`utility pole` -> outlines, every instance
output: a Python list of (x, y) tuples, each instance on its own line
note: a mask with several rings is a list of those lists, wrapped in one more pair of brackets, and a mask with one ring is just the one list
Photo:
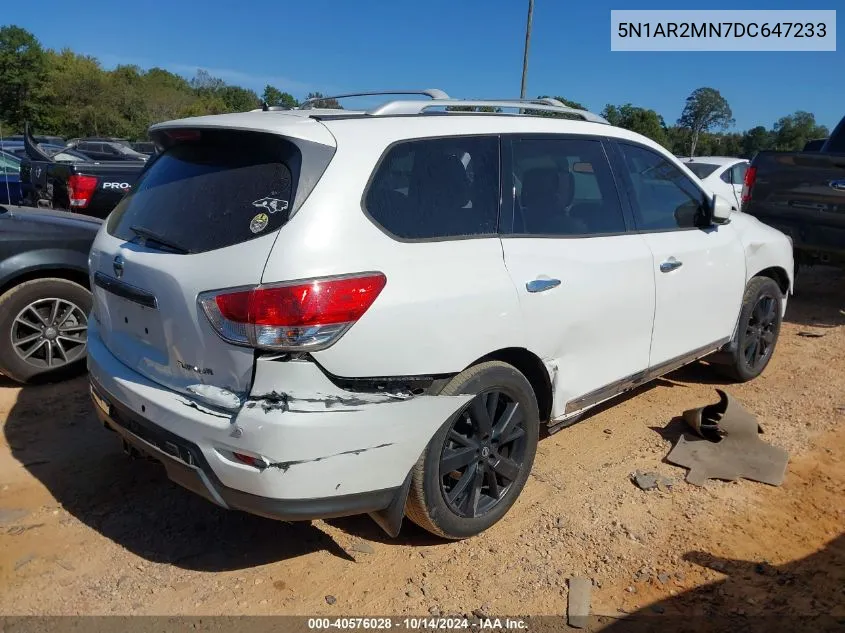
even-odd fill
[(528, 0), (528, 12), (526, 29), (525, 42), (521, 85), (520, 98), (524, 100), (526, 93), (526, 88), (527, 72), (529, 49), (530, 40), (533, 16), (534, 0)]

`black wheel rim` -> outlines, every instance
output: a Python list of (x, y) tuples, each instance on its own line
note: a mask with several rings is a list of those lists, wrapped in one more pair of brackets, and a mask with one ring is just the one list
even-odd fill
[(18, 358), (28, 364), (39, 369), (53, 369), (66, 365), (82, 358), (85, 354), (87, 338), (87, 318), (83, 309), (74, 303), (60, 298), (45, 298), (33, 302), (25, 307), (14, 319), (11, 331), (11, 343)]
[(497, 389), (478, 394), (458, 416), (449, 431), (441, 454), (439, 476), (443, 497), (450, 509), (459, 516), (469, 518), (479, 517), (489, 512), (500, 503), (523, 470), (526, 441), (525, 422), (523, 408), (509, 395)]
[(764, 294), (759, 296), (752, 310), (747, 324), (744, 342), (743, 355), (748, 366), (752, 369), (758, 369), (768, 361), (773, 349), (777, 332), (777, 323), (778, 319), (776, 299), (772, 295)]

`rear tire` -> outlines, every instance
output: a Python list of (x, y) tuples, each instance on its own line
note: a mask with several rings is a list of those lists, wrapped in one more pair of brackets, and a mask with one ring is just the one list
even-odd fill
[(514, 503), (524, 487), (534, 461), (539, 435), (540, 422), (537, 402), (532, 386), (523, 374), (510, 365), (497, 361), (490, 361), (472, 367), (454, 377), (441, 391), (440, 395), (474, 394), (474, 398), (442, 426), (431, 440), (412, 471), (412, 481), (405, 513), (414, 523), (436, 535), (450, 539), (462, 539), (477, 535), (499, 521)]
[(91, 310), (92, 300), (90, 292), (83, 286), (62, 278), (45, 278), (24, 282), (10, 289), (0, 297), (0, 373), (20, 383), (26, 383), (36, 378), (63, 377), (84, 368), (86, 359), (87, 317)]
[(739, 382), (747, 382), (759, 376), (765, 369), (772, 358), (779, 334), (782, 320), (783, 294), (777, 283), (768, 277), (754, 277), (749, 281), (744, 296), (733, 346), (734, 350), (726, 358), (724, 364), (715, 365), (726, 376)]

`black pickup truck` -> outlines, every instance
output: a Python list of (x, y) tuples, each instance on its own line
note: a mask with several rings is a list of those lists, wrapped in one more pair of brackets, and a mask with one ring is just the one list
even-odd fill
[(843, 119), (818, 151), (788, 152), (762, 151), (754, 157), (746, 174), (742, 197), (742, 210), (791, 236), (798, 265), (819, 263), (845, 266), (845, 117)]
[(36, 207), (66, 210), (99, 218), (105, 218), (137, 180), (146, 165), (145, 161), (128, 161), (106, 162), (90, 161), (58, 162), (39, 149), (30, 137), (25, 137), (26, 155), (22, 160), (20, 177), (25, 196), (24, 203)]

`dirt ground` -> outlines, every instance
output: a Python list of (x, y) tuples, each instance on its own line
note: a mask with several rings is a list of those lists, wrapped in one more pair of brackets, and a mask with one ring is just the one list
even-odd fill
[[(583, 574), (593, 579), (592, 612), (609, 616), (595, 626), (638, 611), (658, 618), (775, 615), (832, 615), (845, 624), (845, 274), (821, 267), (801, 274), (772, 364), (758, 381), (726, 388), (761, 420), (765, 440), (790, 450), (790, 463), (785, 484), (778, 488), (748, 481), (710, 482), (702, 489), (683, 482), (685, 471), (662, 461), (683, 428), (681, 411), (718, 400), (714, 388), (726, 384), (704, 362), (685, 368), (541, 441), (533, 473), (520, 499), (503, 521), (483, 535), (463, 542), (441, 542), (406, 521), (400, 538), (390, 540), (366, 517), (288, 525), (219, 509), (168, 482), (158, 464), (126, 458), (114, 437), (95, 422), (83, 377), (59, 384), (19, 388), (6, 381), (0, 388), (0, 614), (299, 614), (316, 615), (485, 614), (496, 615), (565, 614), (568, 577)], [(677, 482), (670, 491), (641, 491), (629, 479), (636, 469), (659, 472)]]

